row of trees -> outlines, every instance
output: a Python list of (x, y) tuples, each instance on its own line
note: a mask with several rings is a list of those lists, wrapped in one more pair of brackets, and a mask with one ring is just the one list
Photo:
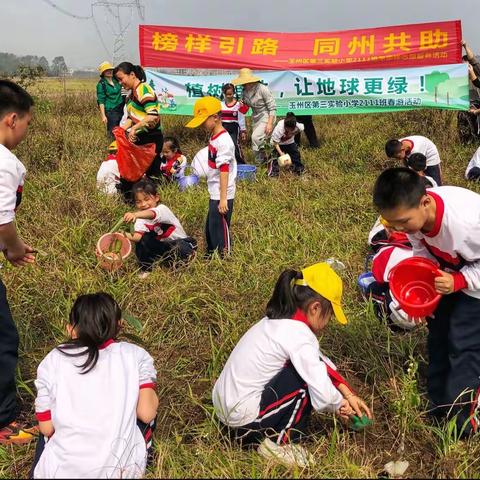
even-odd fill
[(50, 64), (44, 56), (39, 57), (34, 55), (18, 56), (10, 53), (0, 52), (0, 75), (11, 76), (26, 68), (30, 70), (37, 70), (39, 74), (51, 76), (60, 76), (69, 70), (63, 56), (58, 56), (54, 58)]

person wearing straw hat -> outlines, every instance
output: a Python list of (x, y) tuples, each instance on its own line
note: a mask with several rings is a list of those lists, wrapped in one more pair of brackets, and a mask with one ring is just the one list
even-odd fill
[(252, 109), (252, 147), (257, 163), (265, 163), (266, 159), (263, 150), (265, 139), (271, 135), (276, 117), (276, 106), (274, 98), (271, 92), (267, 86), (261, 83), (261, 79), (253, 74), (249, 68), (242, 68), (237, 78), (233, 79), (231, 83), (236, 86), (243, 85), (243, 95), (242, 99), (243, 103)]
[(341, 279), (328, 262), (321, 262), (299, 271), (291, 269), (283, 271), (278, 279), (266, 308), (266, 316), (247, 331), (240, 340), (230, 355), (213, 389), (212, 398), (216, 414), (222, 423), (228, 427), (235, 439), (244, 446), (260, 443), (258, 452), (262, 455), (288, 465), (304, 467), (313, 462), (307, 451), (300, 446), (290, 444), (302, 438), (312, 408), (318, 411), (335, 413), (345, 420), (355, 415), (371, 417), (371, 413), (365, 402), (358, 397), (330, 360), (321, 352), (317, 336), (327, 325), (333, 314), (341, 325), (348, 323), (341, 306), (343, 285)]
[(122, 88), (119, 82), (113, 75), (114, 66), (105, 60), (98, 68), (100, 75), (100, 79), (96, 87), (97, 102), (100, 112), (102, 121), (106, 126), (108, 135), (113, 138), (112, 129), (119, 125), (123, 116), (124, 104), (124, 98), (122, 95)]

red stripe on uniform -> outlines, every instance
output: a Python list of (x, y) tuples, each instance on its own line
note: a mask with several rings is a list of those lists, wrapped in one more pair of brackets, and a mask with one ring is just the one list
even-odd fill
[(35, 416), (37, 420), (42, 422), (51, 420), (51, 411), (49, 410), (42, 412), (37, 412), (36, 411)]
[(259, 417), (264, 415), (269, 411), (282, 404), (294, 397), (300, 392), (300, 389), (299, 389), (295, 391), (289, 394), (288, 394), (279, 400), (278, 400), (267, 407), (263, 410), (259, 412)]
[(302, 402), (302, 404), (295, 418), (295, 424), (299, 424), (298, 423), (300, 420), (304, 409), (309, 399), (308, 398), (306, 395)]
[(431, 191), (428, 191), (428, 195), (434, 199), (436, 206), (436, 214), (433, 228), (431, 232), (424, 234), (428, 237), (435, 237), (439, 233), (441, 226), (443, 218), (445, 208), (443, 200), (440, 196), (435, 193)]
[(431, 254), (437, 258), (440, 259), (453, 266), (457, 266), (461, 264), (461, 257), (452, 257), (449, 253), (445, 252), (434, 246), (429, 244), (424, 238), (421, 241)]
[(372, 266), (371, 270), (376, 282), (381, 283), (381, 284), (385, 283), (384, 277), (387, 266), (391, 256), (395, 248), (394, 246), (386, 248), (382, 248), (372, 261)]
[(176, 228), (174, 225), (171, 225), (167, 230), (160, 235), (157, 236), (157, 238), (161, 239), (165, 239), (172, 235)]
[(150, 383), (141, 384), (139, 387), (140, 391), (142, 389), (148, 389), (146, 388), (154, 389), (156, 388), (156, 384), (152, 382)]
[(353, 390), (342, 376), (336, 371), (329, 366), (330, 365), (324, 364), (326, 365), (327, 373), (329, 376), (333, 384), (337, 389), (339, 387), (338, 386), (342, 384), (346, 386), (353, 392)]

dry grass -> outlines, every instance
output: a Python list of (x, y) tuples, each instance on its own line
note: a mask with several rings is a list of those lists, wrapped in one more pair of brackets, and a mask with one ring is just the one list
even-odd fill
[[(422, 372), (425, 365), (425, 331), (393, 336), (358, 298), (355, 278), (362, 270), (368, 232), (375, 219), (370, 197), (372, 182), (386, 164), (382, 148), (387, 138), (409, 134), (425, 134), (439, 146), (447, 183), (464, 186), (463, 171), (475, 147), (460, 147), (456, 141), (454, 113), (433, 111), (363, 116), (317, 117), (316, 124), (323, 145), (317, 150), (301, 150), (309, 175), (302, 180), (286, 175), (271, 181), (261, 171), (256, 183), (239, 183), (232, 224), (234, 255), (226, 261), (196, 259), (189, 268), (174, 272), (158, 269), (145, 282), (138, 281), (133, 259), (121, 273), (111, 275), (97, 268), (94, 251), (96, 239), (110, 228), (127, 209), (121, 202), (101, 196), (95, 189), (95, 173), (108, 145), (98, 119), (94, 96), (70, 83), (68, 98), (40, 87), (37, 114), (28, 138), (16, 152), (29, 169), (23, 204), (18, 214), (19, 233), (45, 254), (33, 268), (15, 270), (6, 265), (2, 273), (21, 335), (19, 385), (25, 417), (32, 418), (36, 367), (45, 354), (63, 339), (64, 326), (72, 302), (79, 293), (103, 290), (112, 293), (125, 309), (140, 319), (144, 327), (140, 333), (126, 327), (125, 335), (134, 335), (156, 359), (161, 403), (156, 441), (156, 463), (148, 470), (149, 477), (377, 477), (385, 463), (401, 455), (411, 463), (410, 477), (479, 476), (480, 449), (474, 441), (457, 443), (448, 430), (431, 429), (424, 415), (425, 404)], [(346, 432), (329, 417), (315, 415), (308, 443), (318, 462), (317, 468), (293, 472), (266, 462), (255, 453), (239, 450), (223, 437), (211, 413), (210, 390), (226, 358), (240, 336), (261, 317), (278, 274), (284, 267), (299, 267), (333, 256), (347, 263), (345, 303), (350, 322), (347, 328), (332, 324), (321, 340), (322, 348), (374, 406), (376, 419), (374, 426), (362, 434)], [(161, 190), (162, 199), (180, 218), (188, 232), (202, 241), (208, 195), (204, 186), (181, 193), (173, 186)], [(27, 475), (35, 446), (18, 448), (0, 448), (0, 477), (19, 477)], [(189, 135), (181, 126), (184, 118), (164, 118), (165, 132), (179, 134), (189, 159), (205, 143), (203, 134)], [(407, 374), (407, 364), (419, 365), (420, 374)]]

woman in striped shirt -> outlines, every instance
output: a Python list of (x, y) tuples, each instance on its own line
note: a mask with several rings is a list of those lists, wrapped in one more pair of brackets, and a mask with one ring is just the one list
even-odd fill
[[(146, 84), (146, 78), (144, 70), (140, 66), (127, 62), (122, 62), (114, 69), (114, 74), (122, 86), (131, 92), (127, 100), (127, 120), (122, 126), (128, 133), (128, 137), (129, 141), (138, 145), (142, 145), (152, 143), (156, 144), (156, 155), (151, 165), (145, 173), (148, 177), (155, 178), (161, 178), (161, 173), (160, 168), (163, 143), (163, 136), (159, 114), (160, 110), (160, 106), (156, 94), (150, 85)], [(120, 188), (124, 194), (127, 200), (131, 199), (130, 195), (133, 182), (128, 182), (122, 179)]]

